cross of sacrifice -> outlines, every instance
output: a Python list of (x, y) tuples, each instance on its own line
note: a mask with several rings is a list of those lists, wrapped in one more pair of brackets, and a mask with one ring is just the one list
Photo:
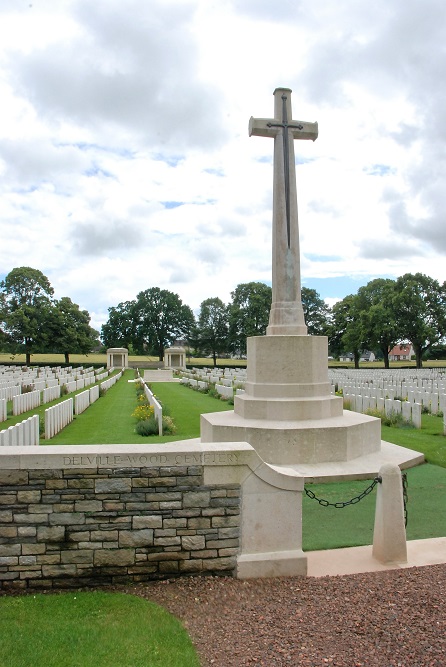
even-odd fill
[(292, 119), (291, 98), (291, 90), (287, 88), (277, 88), (274, 92), (274, 119), (250, 118), (248, 135), (274, 137), (273, 207), (273, 231), (272, 284), (273, 298), (267, 335), (303, 335), (307, 333), (301, 299), (300, 258), (294, 148), (294, 139), (316, 140), (318, 133), (318, 123), (288, 120)]

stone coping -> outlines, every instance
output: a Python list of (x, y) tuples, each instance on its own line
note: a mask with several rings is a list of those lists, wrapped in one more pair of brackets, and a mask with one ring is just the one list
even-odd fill
[(70, 469), (79, 471), (91, 469), (119, 469), (149, 467), (158, 467), (203, 466), (207, 468), (215, 468), (216, 476), (221, 478), (223, 482), (233, 470), (244, 466), (247, 474), (251, 471), (258, 477), (272, 486), (280, 489), (295, 490), (303, 490), (304, 477), (298, 471), (285, 467), (281, 469), (266, 463), (260, 458), (252, 446), (245, 442), (201, 443), (199, 439), (193, 439), (160, 444), (138, 446), (131, 444), (109, 445), (69, 445), (57, 446), (43, 445), (36, 447), (0, 447), (0, 470)]
[(323, 483), (353, 480), (370, 479), (377, 475), (381, 466), (386, 463), (396, 464), (403, 470), (420, 465), (425, 462), (424, 454), (381, 440), (381, 447), (378, 451), (346, 461), (302, 464), (290, 464), (273, 466), (279, 471), (287, 471), (291, 469), (304, 476), (306, 483)]

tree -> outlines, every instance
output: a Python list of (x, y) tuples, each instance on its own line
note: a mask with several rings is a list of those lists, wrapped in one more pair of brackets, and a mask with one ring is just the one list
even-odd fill
[(26, 356), (26, 363), (30, 364), (31, 354), (47, 347), (49, 343), (49, 332), (45, 324), (48, 320), (54, 307), (52, 297), (54, 291), (47, 277), (39, 270), (28, 267), (20, 267), (12, 270), (0, 284), (3, 294), (1, 307), (4, 325), (3, 333), (12, 352), (16, 353), (24, 352)]
[(148, 348), (157, 352), (160, 362), (164, 356), (164, 349), (178, 338), (187, 338), (194, 324), (194, 318), (193, 313), (189, 306), (183, 304), (179, 296), (169, 291), (154, 287), (139, 293), (133, 308), (134, 322), (134, 336), (133, 341), (136, 346)]
[(363, 331), (363, 338), (368, 349), (379, 348), (383, 356), (385, 368), (389, 368), (389, 353), (398, 340), (399, 332), (394, 309), (395, 281), (390, 279), (376, 279), (371, 281), (365, 286), (358, 289), (359, 308)]
[(249, 282), (251, 283), (239, 284), (231, 294), (232, 302), (229, 307), (229, 336), (231, 349), (241, 354), (246, 354), (246, 339), (251, 336), (257, 336), (264, 335), (268, 325), (272, 299), (272, 288), (263, 283), (259, 282)]
[(101, 328), (101, 339), (103, 343), (107, 348), (120, 347), (129, 348), (135, 337), (135, 328), (134, 315), (135, 301), (120, 302), (116, 307), (108, 307), (109, 316), (108, 320)]
[(420, 273), (413, 274), (407, 273), (397, 279), (395, 289), (395, 294), (393, 303), (401, 341), (405, 340), (412, 343), (416, 358), (416, 368), (422, 368), (422, 354), (432, 346), (442, 341), (446, 334), (446, 283), (440, 285), (438, 281), (430, 277)]
[(212, 353), (214, 368), (217, 364), (217, 354), (226, 351), (228, 347), (228, 308), (218, 297), (207, 299), (201, 303), (197, 326), (197, 338), (198, 346), (206, 353)]
[(331, 310), (327, 304), (320, 297), (317, 291), (313, 289), (302, 287), (301, 294), (304, 315), (309, 335), (319, 336), (326, 335), (329, 329), (331, 316)]
[(331, 326), (330, 341), (330, 349), (338, 353), (342, 352), (349, 351), (353, 354), (355, 368), (359, 368), (360, 351), (364, 349), (364, 330), (362, 325), (361, 316), (360, 300), (357, 295), (349, 295), (341, 301), (336, 303), (333, 308), (333, 321)]
[(73, 302), (69, 297), (62, 297), (60, 300), (55, 302), (54, 316), (54, 329), (51, 342), (51, 346), (53, 350), (64, 354), (65, 358), (65, 363), (69, 364), (69, 357), (70, 353), (77, 354), (88, 354), (96, 343), (99, 335), (97, 331), (90, 326), (90, 316), (87, 310), (80, 310), (79, 306)]

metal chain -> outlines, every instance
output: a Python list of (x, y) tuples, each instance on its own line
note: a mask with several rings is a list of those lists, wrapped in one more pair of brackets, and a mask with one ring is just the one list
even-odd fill
[(408, 512), (407, 508), (408, 500), (408, 486), (407, 473), (402, 473), (402, 478), (403, 496), (404, 514), (405, 526), (407, 529), (408, 517)]
[(326, 507), (329, 506), (337, 508), (343, 508), (347, 506), (355, 504), (359, 502), (365, 497), (370, 494), (378, 483), (381, 483), (382, 478), (378, 476), (373, 481), (362, 493), (348, 501), (332, 503), (325, 499), (319, 498), (314, 494), (314, 492), (306, 488), (304, 488), (306, 494), (309, 498), (314, 499), (322, 506)]

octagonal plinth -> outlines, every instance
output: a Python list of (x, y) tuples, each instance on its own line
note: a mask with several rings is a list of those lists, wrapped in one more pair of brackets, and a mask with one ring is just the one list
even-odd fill
[(378, 451), (381, 445), (381, 420), (368, 416), (343, 410), (342, 398), (331, 395), (331, 388), (328, 379), (328, 342), (326, 337), (276, 335), (261, 337), (248, 338), (248, 363), (245, 393), (235, 397), (234, 411), (201, 415), (201, 442), (219, 442), (245, 441), (252, 445), (263, 460), (270, 463), (285, 464), (333, 462), (346, 461)]
[(325, 419), (292, 421), (283, 421), (244, 419), (232, 411), (206, 414), (201, 416), (201, 443), (243, 441), (252, 445), (263, 460), (269, 463), (286, 464), (331, 462), (346, 461), (378, 451), (381, 445), (381, 423), (379, 419), (348, 411), (339, 416)]

